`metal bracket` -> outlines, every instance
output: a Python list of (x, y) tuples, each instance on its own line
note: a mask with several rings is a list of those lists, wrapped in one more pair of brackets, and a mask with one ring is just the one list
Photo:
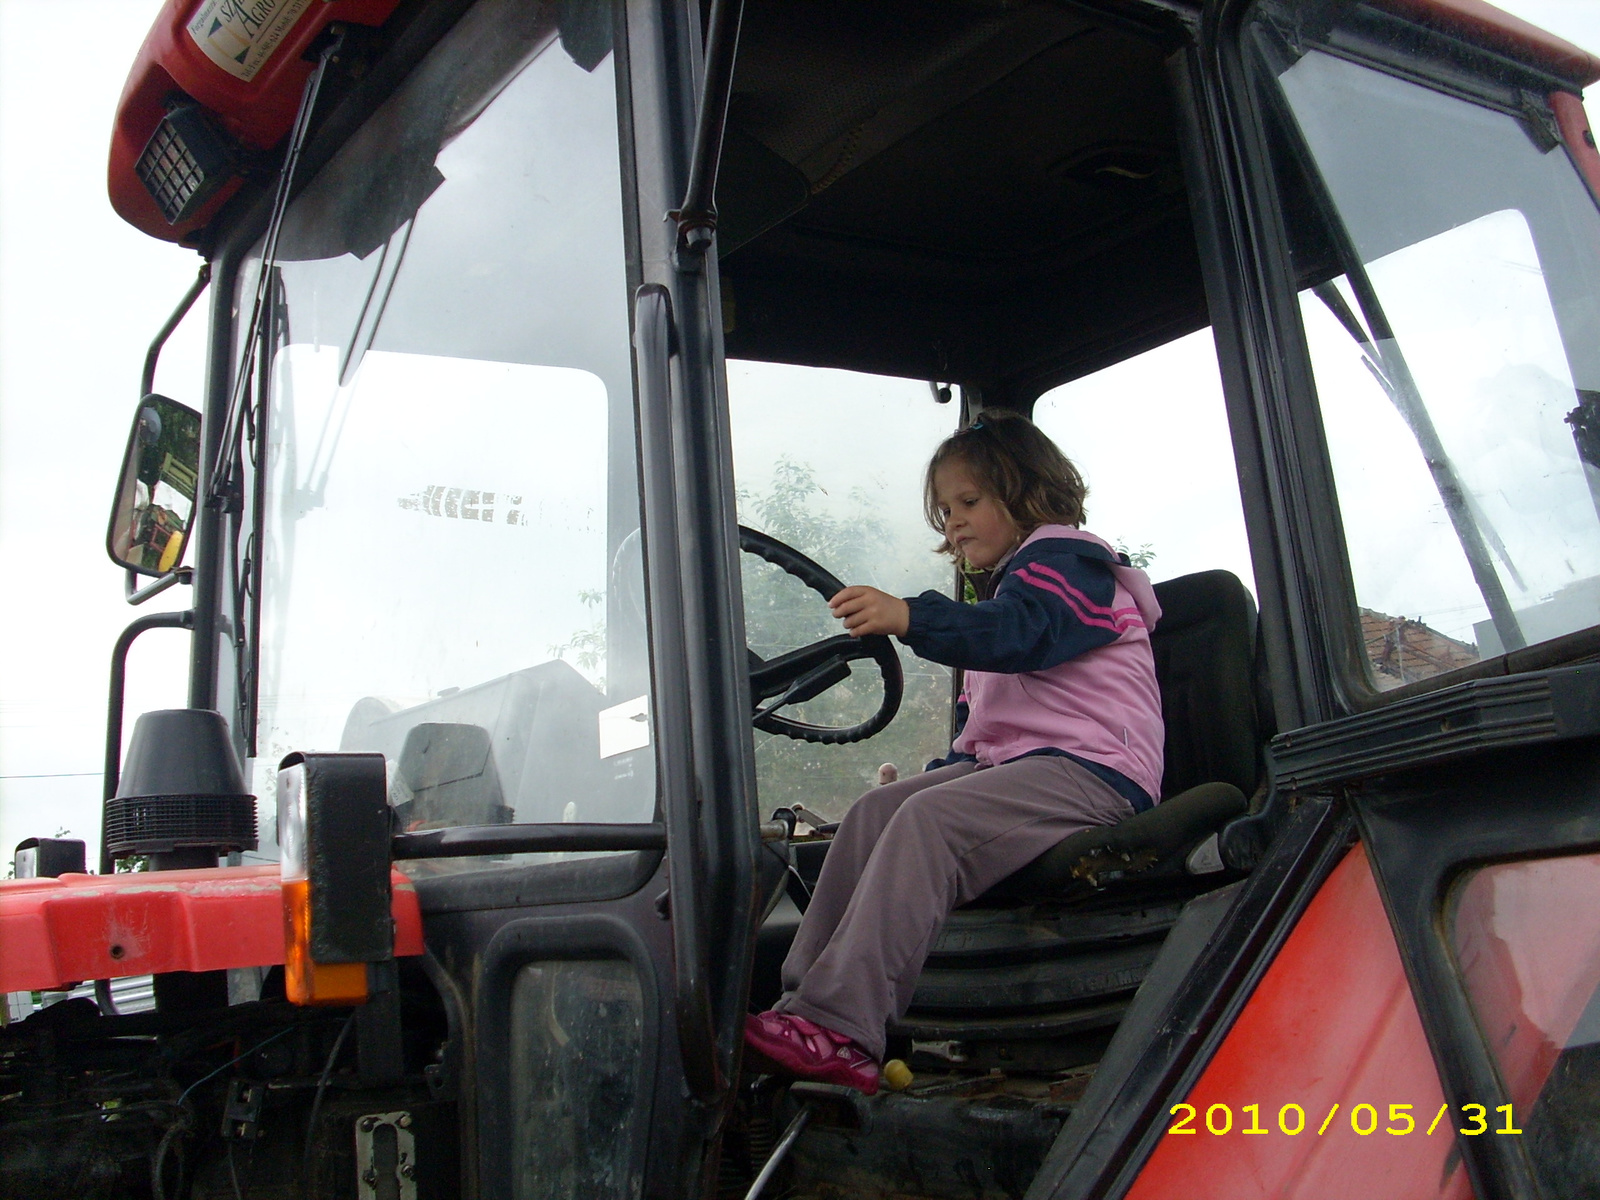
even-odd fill
[(1541, 153), (1548, 153), (1563, 144), (1560, 127), (1548, 101), (1543, 95), (1526, 89), (1519, 89), (1519, 98), (1523, 124), (1530, 138)]
[(126, 572), (125, 599), (129, 605), (137, 606), (177, 584), (192, 585), (194, 573), (193, 566), (182, 566), (159, 577), (141, 587), (138, 583), (139, 574), (131, 569)]
[(417, 1200), (415, 1144), (411, 1130), (412, 1118), (408, 1111), (361, 1115), (355, 1122), (357, 1193), (360, 1198), (394, 1197), (398, 1200)]
[(251, 1140), (261, 1137), (260, 1118), (267, 1091), (266, 1084), (240, 1079), (231, 1082), (225, 1103), (221, 1131), (221, 1137)]
[(705, 60), (696, 131), (685, 195), (678, 209), (666, 214), (677, 226), (675, 261), (679, 270), (692, 273), (703, 269), (703, 259), (710, 247), (718, 225), (714, 198), (732, 82), (744, 0), (712, 0), (706, 37)]
[(925, 1054), (937, 1057), (954, 1064), (965, 1063), (968, 1059), (965, 1043), (957, 1040), (940, 1040), (926, 1041), (912, 1040), (912, 1054)]

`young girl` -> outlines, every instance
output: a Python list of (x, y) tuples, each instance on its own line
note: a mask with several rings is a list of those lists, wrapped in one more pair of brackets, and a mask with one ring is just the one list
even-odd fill
[(1161, 615), (1147, 578), (1099, 538), (1080, 529), (1086, 488), (1077, 469), (1045, 435), (1022, 416), (993, 410), (940, 444), (929, 465), (924, 492), (928, 521), (944, 537), (940, 548), (971, 571), (991, 572), (988, 598), (967, 605), (932, 591), (904, 600), (865, 585), (843, 588), (829, 603), (851, 635), (893, 634), (922, 658), (966, 669), (960, 732), (947, 759), (922, 774), (870, 790), (850, 809), (835, 835), (813, 896), (782, 970), (784, 993), (773, 1010), (747, 1018), (745, 1038), (751, 1048), (791, 1075), (876, 1091), (888, 1019), (904, 1014), (931, 944), (948, 914), (1076, 831), (1117, 822), (1151, 807), (1159, 795), (1163, 764), (1163, 726), (1149, 633)]

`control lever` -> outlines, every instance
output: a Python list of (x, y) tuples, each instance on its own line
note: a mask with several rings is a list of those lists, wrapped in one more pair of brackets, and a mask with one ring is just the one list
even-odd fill
[(813, 699), (831, 687), (849, 677), (851, 672), (848, 663), (837, 659), (830, 659), (802, 676), (776, 699), (758, 709), (753, 715), (752, 720), (758, 720), (785, 706)]

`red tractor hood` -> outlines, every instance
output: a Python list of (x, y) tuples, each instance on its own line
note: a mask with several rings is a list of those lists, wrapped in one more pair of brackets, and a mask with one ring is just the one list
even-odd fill
[[(65, 989), (89, 979), (271, 965), (284, 962), (285, 938), (279, 867), (271, 865), (109, 875), (68, 874), (60, 877), (0, 882), (0, 992)], [(420, 907), (411, 881), (397, 871), (392, 873), (396, 957), (424, 953)]]

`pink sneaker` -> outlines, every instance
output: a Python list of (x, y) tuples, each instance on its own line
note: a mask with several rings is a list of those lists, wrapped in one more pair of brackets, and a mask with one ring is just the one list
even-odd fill
[(744, 1034), (746, 1044), (782, 1072), (804, 1079), (852, 1087), (873, 1096), (879, 1088), (879, 1064), (852, 1039), (796, 1015), (770, 1010), (760, 1014), (747, 1016)]

